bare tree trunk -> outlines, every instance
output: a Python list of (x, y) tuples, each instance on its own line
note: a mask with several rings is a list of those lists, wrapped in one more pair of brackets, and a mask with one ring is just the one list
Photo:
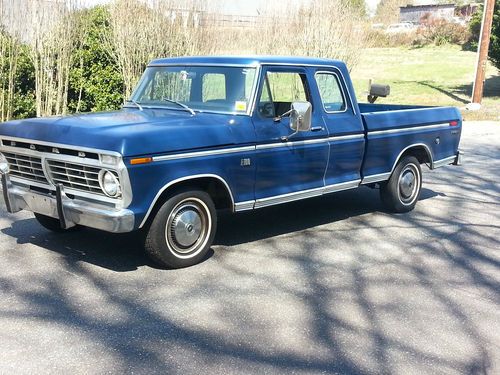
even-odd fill
[(182, 2), (183, 9), (178, 9), (178, 2), (170, 0), (151, 0), (146, 3), (135, 0), (116, 0), (110, 7), (110, 12), (112, 32), (112, 38), (104, 41), (113, 58), (121, 69), (125, 84), (125, 96), (128, 97), (148, 62), (152, 59), (158, 57), (176, 56), (194, 54), (198, 49), (198, 33), (195, 15), (197, 11), (195, 2)]
[(34, 26), (31, 33), (31, 58), (34, 66), (36, 87), (35, 91), (37, 116), (43, 116), (66, 113), (69, 82), (69, 72), (71, 65), (71, 56), (74, 45), (74, 34), (77, 13), (75, 13), (76, 0), (68, 0), (64, 3), (51, 3), (49, 8), (43, 2), (31, 1), (28, 13)]

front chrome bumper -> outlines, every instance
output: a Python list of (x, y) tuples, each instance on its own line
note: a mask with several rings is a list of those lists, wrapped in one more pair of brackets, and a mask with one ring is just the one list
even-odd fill
[(13, 213), (20, 211), (24, 209), (37, 213), (55, 218), (59, 220), (62, 228), (69, 228), (76, 225), (80, 225), (115, 233), (131, 232), (134, 228), (134, 216), (133, 212), (127, 209), (119, 209), (99, 204), (77, 199), (71, 199), (66, 196), (62, 185), (57, 186), (55, 197), (53, 195), (45, 194), (33, 191), (26, 187), (14, 185), (10, 182), (9, 175), (0, 173), (3, 196), (6, 206), (8, 212)]

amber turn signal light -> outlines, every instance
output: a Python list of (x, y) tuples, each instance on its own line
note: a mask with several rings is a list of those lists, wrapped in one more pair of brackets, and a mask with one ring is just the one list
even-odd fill
[(135, 158), (130, 160), (130, 164), (133, 165), (144, 164), (149, 163), (153, 161), (152, 157), (144, 157), (142, 158)]

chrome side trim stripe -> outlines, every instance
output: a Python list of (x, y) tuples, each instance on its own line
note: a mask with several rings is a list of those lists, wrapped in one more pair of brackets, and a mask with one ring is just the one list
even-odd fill
[(299, 141), (282, 142), (278, 143), (262, 144), (256, 146), (256, 150), (265, 149), (277, 148), (286, 147), (299, 146), (311, 144), (316, 144), (330, 142), (340, 141), (347, 140), (364, 139), (364, 133), (359, 133), (361, 134), (357, 134), (342, 136), (333, 136), (329, 137)]
[(324, 193), (325, 194), (329, 193), (336, 192), (353, 188), (357, 188), (362, 180), (358, 179), (356, 180), (350, 181), (331, 185), (325, 186), (323, 194)]
[(328, 138), (328, 141), (332, 142), (339, 141), (347, 140), (360, 139), (364, 139), (364, 137), (365, 137), (363, 133), (359, 133), (359, 134), (348, 135), (342, 136), (333, 136)]
[(392, 173), (393, 172), (386, 172), (388, 173), (384, 173), (372, 175), (364, 177), (361, 183), (362, 184), (367, 184), (381, 181), (385, 181), (389, 179)]
[(234, 207), (234, 211), (237, 212), (252, 210), (254, 207), (255, 200), (249, 200), (251, 201), (247, 201), (235, 203)]
[(257, 145), (256, 148), (257, 150), (266, 149), (278, 148), (287, 147), (299, 146), (311, 144), (325, 143), (328, 140), (325, 138), (318, 138), (316, 139), (312, 139), (300, 141), (282, 142), (278, 143), (262, 144)]
[(360, 139), (364, 138), (364, 134), (360, 133), (360, 134), (341, 136), (335, 136), (326, 138), (319, 138), (296, 141), (262, 144), (254, 146), (247, 146), (201, 151), (189, 152), (158, 156), (153, 157), (153, 161), (161, 161), (182, 159), (218, 155), (236, 153), (267, 149), (299, 146), (346, 140)]
[(174, 160), (180, 159), (200, 157), (217, 155), (235, 153), (254, 151), (256, 146), (245, 146), (243, 147), (227, 148), (221, 149), (202, 151), (190, 152), (178, 154), (167, 155), (157, 156), (153, 157), (153, 161), (157, 161)]
[[(261, 150), (277, 148), (299, 146), (324, 143), (329, 142), (335, 142), (349, 140), (364, 139), (365, 135), (361, 133), (342, 136), (334, 136), (296, 141), (282, 142), (277, 143), (261, 144), (254, 146), (248, 146), (202, 151), (190, 152), (158, 156), (153, 157), (153, 161), (161, 161), (200, 157), (226, 154), (244, 152), (248, 152), (256, 150)], [(374, 136), (384, 134), (389, 134), (405, 132), (411, 132), (423, 130), (427, 130), (445, 128), (450, 128), (448, 123), (437, 124), (407, 128), (402, 128), (368, 132), (368, 136)]]
[(401, 128), (385, 130), (375, 131), (369, 131), (367, 136), (371, 136), (383, 134), (389, 134), (405, 132), (410, 132), (424, 130), (429, 130), (443, 128), (450, 128), (450, 127), (449, 123), (440, 123), (438, 124), (421, 126), (406, 128)]
[(456, 157), (456, 155), (454, 155), (449, 157), (435, 161), (432, 163), (432, 167), (431, 169), (439, 168), (440, 167), (451, 164), (455, 161)]
[(276, 196), (258, 199), (255, 202), (254, 208), (259, 208), (279, 204), (293, 201), (308, 198), (322, 195), (324, 189), (323, 187), (317, 188), (296, 192), (289, 193)]
[(254, 202), (253, 208), (256, 209), (279, 204), (290, 202), (307, 198), (315, 197), (334, 192), (355, 188), (359, 186), (361, 179), (341, 183), (329, 185), (328, 186), (289, 193), (280, 195), (258, 199), (255, 201), (240, 202), (235, 204), (235, 211), (240, 211), (252, 209), (250, 204)]

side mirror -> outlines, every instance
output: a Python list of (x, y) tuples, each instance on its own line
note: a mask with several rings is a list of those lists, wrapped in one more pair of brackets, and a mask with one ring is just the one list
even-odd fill
[(378, 97), (386, 97), (390, 95), (390, 87), (389, 85), (377, 84), (373, 84), (370, 79), (369, 86), (369, 90), (367, 100), (368, 98), (369, 103), (374, 103)]
[(312, 107), (311, 103), (307, 102), (294, 102), (291, 104), (290, 119), (290, 127), (295, 133), (307, 131), (311, 130), (312, 116)]

